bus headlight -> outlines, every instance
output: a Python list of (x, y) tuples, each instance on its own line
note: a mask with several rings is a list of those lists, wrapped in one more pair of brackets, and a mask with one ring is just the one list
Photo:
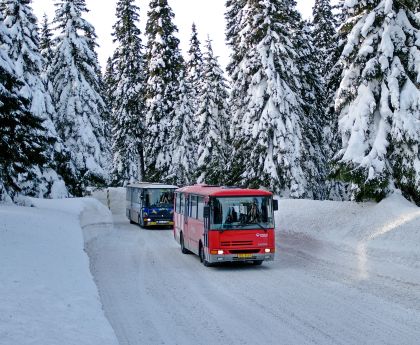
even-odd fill
[(223, 255), (224, 253), (224, 251), (222, 250), (210, 250), (210, 254), (215, 255)]
[(271, 249), (270, 248), (266, 248), (265, 251), (265, 253), (270, 253), (271, 251)]
[(223, 255), (224, 253), (224, 251), (222, 250), (218, 250), (218, 255)]

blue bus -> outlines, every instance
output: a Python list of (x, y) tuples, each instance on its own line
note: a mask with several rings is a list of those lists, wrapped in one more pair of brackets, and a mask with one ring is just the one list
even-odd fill
[(174, 192), (178, 187), (173, 185), (169, 185), (156, 183), (145, 183), (131, 184), (126, 187), (126, 198), (127, 202), (126, 211), (126, 215), (130, 221), (130, 223), (136, 223), (143, 227), (156, 226), (171, 226), (174, 224), (173, 220)]

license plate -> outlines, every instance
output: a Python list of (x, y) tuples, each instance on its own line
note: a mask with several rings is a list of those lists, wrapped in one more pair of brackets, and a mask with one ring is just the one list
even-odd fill
[(245, 253), (243, 254), (238, 254), (238, 258), (252, 258), (252, 254)]
[(169, 222), (167, 221), (157, 221), (158, 224), (166, 224)]

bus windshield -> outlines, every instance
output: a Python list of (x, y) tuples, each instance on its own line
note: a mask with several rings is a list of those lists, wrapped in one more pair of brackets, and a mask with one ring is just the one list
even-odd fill
[(174, 190), (172, 189), (161, 189), (156, 188), (152, 189), (145, 189), (144, 192), (145, 207), (150, 208), (157, 207), (164, 208), (173, 207), (174, 194)]
[(271, 197), (245, 197), (239, 196), (237, 197), (227, 197), (213, 198), (211, 202), (211, 229), (219, 230), (236, 228), (234, 229), (253, 229), (258, 228), (265, 229), (274, 227), (272, 201)]

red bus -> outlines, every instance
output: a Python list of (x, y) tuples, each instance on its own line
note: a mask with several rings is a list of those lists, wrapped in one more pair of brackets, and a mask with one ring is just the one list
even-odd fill
[(273, 211), (278, 209), (277, 200), (273, 200), (273, 194), (263, 190), (203, 185), (196, 185), (180, 188), (175, 191), (174, 224), (174, 238), (180, 245), (183, 254), (193, 253), (199, 256), (202, 263), (206, 266), (210, 266), (216, 263), (233, 262), (251, 262), (256, 265), (260, 265), (264, 261), (274, 261), (275, 245), (274, 216)]

